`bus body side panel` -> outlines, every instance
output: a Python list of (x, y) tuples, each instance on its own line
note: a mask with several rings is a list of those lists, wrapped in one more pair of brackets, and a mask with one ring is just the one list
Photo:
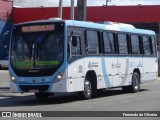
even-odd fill
[(97, 83), (97, 89), (108, 88), (109, 86), (109, 77), (108, 79), (105, 65), (105, 59), (102, 57), (85, 57), (87, 58), (77, 60), (70, 64), (68, 68), (68, 79), (69, 77), (68, 84), (68, 92), (70, 92), (83, 91), (84, 89), (84, 83), (85, 77), (89, 71), (94, 71), (96, 75)]
[(68, 65), (68, 92), (72, 92), (85, 90), (84, 89), (84, 78), (85, 80), (84, 75), (85, 77), (84, 72), (84, 62), (83, 58), (79, 58), (81, 59), (76, 60)]
[[(112, 87), (117, 86), (119, 79), (118, 70), (117, 66), (118, 60), (117, 55), (113, 56), (110, 56), (105, 58), (105, 69), (103, 69), (103, 73), (104, 72), (106, 68), (106, 73), (104, 75), (107, 77), (105, 78), (106, 80), (108, 76), (109, 86), (108, 87)], [(108, 86), (101, 86), (103, 87), (107, 87)]]
[(132, 83), (132, 75), (135, 69), (136, 71), (138, 69), (140, 73), (140, 81), (142, 79), (143, 69), (143, 61), (142, 56), (132, 56), (131, 58), (130, 56), (129, 69), (130, 69), (129, 73), (131, 76), (129, 80), (129, 85), (133, 84)]
[(109, 77), (108, 78), (106, 64), (108, 63), (105, 63), (105, 57), (101, 57), (101, 56), (99, 57), (88, 57), (84, 59), (85, 69), (85, 75), (86, 75), (88, 71), (94, 71), (97, 77), (97, 89), (108, 88), (109, 86), (109, 78), (110, 80), (113, 78)]
[(129, 85), (129, 82), (131, 78), (131, 75), (129, 74), (130, 72), (129, 64), (130, 60), (130, 57), (126, 57), (118, 56), (118, 62), (116, 66), (115, 66), (118, 70), (119, 78), (117, 81), (115, 78), (113, 84), (114, 82), (114, 87), (123, 86)]
[(158, 69), (157, 62), (157, 58), (155, 57), (143, 57), (143, 73), (142, 77), (143, 75), (141, 82), (144, 83), (149, 81), (156, 80), (158, 77), (158, 71), (157, 67)]

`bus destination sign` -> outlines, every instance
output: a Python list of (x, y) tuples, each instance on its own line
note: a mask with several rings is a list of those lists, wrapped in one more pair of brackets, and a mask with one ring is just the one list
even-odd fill
[(33, 26), (23, 26), (22, 28), (22, 32), (36, 32), (47, 31), (51, 31), (55, 29), (55, 25), (35, 25)]

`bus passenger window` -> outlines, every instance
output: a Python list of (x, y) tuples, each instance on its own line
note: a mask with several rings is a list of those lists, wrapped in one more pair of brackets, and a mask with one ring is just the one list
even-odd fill
[(114, 38), (113, 33), (104, 32), (103, 35), (104, 49), (105, 54), (115, 54), (114, 40)]
[(99, 54), (99, 48), (98, 39), (98, 35), (97, 31), (89, 31), (89, 30), (86, 32), (87, 36), (86, 34), (87, 38), (85, 45), (86, 44), (85, 48), (86, 46), (86, 53), (89, 54)]
[(140, 54), (140, 50), (139, 37), (136, 35), (131, 35), (131, 39), (132, 53), (133, 55), (137, 55)]
[(126, 34), (118, 34), (118, 38), (119, 48), (119, 54), (125, 55), (128, 54), (127, 40), (127, 38)]
[(152, 45), (152, 53), (155, 57), (156, 55), (156, 46), (155, 37), (151, 37)]
[(144, 55), (151, 55), (151, 39), (149, 37), (145, 36), (143, 36), (143, 45), (144, 51)]
[(76, 40), (76, 45), (77, 46), (73, 45), (74, 42), (72, 42), (72, 53), (73, 56), (82, 55), (81, 48), (81, 41), (79, 36), (73, 36), (76, 37), (77, 42)]

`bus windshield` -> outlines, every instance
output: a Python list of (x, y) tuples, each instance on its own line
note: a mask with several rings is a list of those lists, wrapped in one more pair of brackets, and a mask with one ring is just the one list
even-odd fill
[(44, 75), (45, 74), (44, 72), (52, 69), (52, 71), (56, 70), (63, 62), (64, 50), (64, 37), (63, 30), (60, 30), (59, 25), (52, 26), (47, 25), (43, 26), (44, 25), (36, 25), (38, 26), (33, 25), (35, 26), (31, 26), (23, 27), (24, 26), (14, 28), (13, 32), (11, 48), (11, 64), (13, 68), (17, 70), (17, 72), (21, 72), (24, 70), (28, 70), (29, 73), (36, 72), (38, 73), (39, 71), (41, 74), (42, 70)]

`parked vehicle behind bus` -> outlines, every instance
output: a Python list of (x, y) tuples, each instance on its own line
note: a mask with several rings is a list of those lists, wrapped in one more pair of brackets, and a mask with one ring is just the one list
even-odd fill
[(157, 79), (158, 75), (158, 69), (157, 64), (158, 64), (156, 44), (155, 35), (154, 31), (138, 29), (131, 25), (127, 24), (107, 22), (105, 23), (97, 23), (66, 20), (57, 20), (51, 19), (49, 20), (37, 21), (18, 24), (13, 27), (9, 59), (10, 85), (11, 92), (19, 93), (34, 92), (38, 99), (47, 99), (51, 93), (65, 93), (78, 92), (84, 99), (90, 99), (97, 96), (98, 92), (110, 88), (121, 87), (125, 91), (129, 91), (135, 93), (140, 90), (140, 84)]
[(11, 22), (7, 21), (1, 21), (0, 19), (0, 69), (4, 68), (8, 68), (8, 61), (9, 49), (9, 45), (10, 37), (12, 26)]

